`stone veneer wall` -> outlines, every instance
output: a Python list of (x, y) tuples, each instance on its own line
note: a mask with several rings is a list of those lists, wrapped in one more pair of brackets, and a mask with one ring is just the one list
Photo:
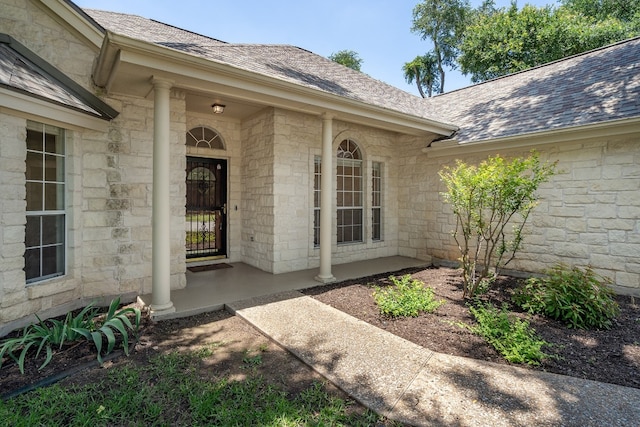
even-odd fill
[[(581, 266), (591, 265), (600, 274), (612, 279), (617, 293), (640, 295), (640, 134), (626, 137), (613, 137), (606, 140), (572, 141), (536, 147), (542, 160), (557, 161), (559, 172), (550, 183), (543, 184), (539, 191), (541, 202), (530, 218), (522, 250), (508, 267), (517, 271), (539, 273), (557, 263)], [(456, 157), (428, 157), (420, 152), (420, 141), (413, 141), (402, 162), (400, 237), (401, 254), (424, 259), (431, 257), (452, 261), (459, 259), (459, 252), (450, 234), (456, 224), (448, 205), (444, 204), (438, 193), (445, 190), (438, 176), (438, 171), (445, 165), (453, 165)], [(491, 153), (458, 156), (465, 162), (477, 164)], [(500, 152), (503, 157), (528, 155), (528, 150)]]
[[(114, 96), (106, 100), (121, 113), (111, 124), (108, 135), (96, 134), (96, 139), (83, 146), (83, 183), (85, 206), (83, 214), (83, 230), (86, 246), (83, 252), (83, 281), (86, 294), (122, 292), (150, 293), (152, 285), (152, 223), (153, 157), (153, 127), (154, 115), (153, 100), (121, 96)], [(171, 234), (171, 289), (178, 289), (186, 286), (186, 276), (184, 235), (186, 150), (184, 142), (186, 131), (185, 95), (173, 90), (171, 94), (170, 155), (170, 176), (171, 230), (166, 231)]]
[(274, 111), (274, 123), (275, 129), (274, 142), (275, 156), (274, 179), (275, 215), (273, 240), (276, 250), (273, 261), (273, 272), (278, 273), (311, 268), (309, 257), (309, 246), (313, 244), (312, 214), (313, 210), (313, 158), (309, 154), (310, 147), (321, 147), (322, 123), (318, 117), (278, 109)]
[[(2, 139), (0, 146), (0, 225), (0, 335), (27, 323), (34, 312), (49, 317), (97, 300), (102, 304), (115, 295), (125, 295), (125, 299), (151, 291), (151, 222), (152, 186), (153, 100), (114, 95), (104, 100), (121, 113), (110, 123), (108, 133), (77, 129), (66, 129), (67, 270), (65, 276), (26, 285), (24, 271), (25, 189), (26, 119), (0, 113), (0, 132)], [(90, 72), (96, 51), (45, 14), (43, 9), (30, 1), (17, 2), (0, 0), (0, 32), (7, 33), (92, 92)], [(176, 289), (186, 286), (184, 237), (185, 149), (186, 118), (184, 94), (172, 90), (171, 104), (171, 231), (171, 288)], [(64, 127), (52, 118), (43, 121)]]
[(243, 262), (265, 271), (272, 272), (275, 248), (274, 243), (275, 200), (274, 193), (274, 113), (272, 108), (268, 108), (257, 113), (243, 122), (241, 131), (242, 145), (241, 151), (242, 155), (241, 163), (242, 177), (242, 200), (240, 209), (242, 213), (242, 224), (241, 237), (242, 241), (241, 256)]

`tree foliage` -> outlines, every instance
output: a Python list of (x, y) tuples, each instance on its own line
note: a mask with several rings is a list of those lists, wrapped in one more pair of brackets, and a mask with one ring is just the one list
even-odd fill
[(461, 252), (461, 265), (463, 272), (464, 298), (472, 298), (479, 286), (495, 275), (514, 258), (523, 241), (523, 228), (531, 212), (539, 202), (536, 192), (540, 184), (547, 181), (555, 172), (556, 163), (541, 163), (535, 152), (526, 158), (521, 157), (508, 161), (498, 156), (490, 157), (478, 166), (469, 165), (459, 160), (455, 167), (446, 167), (440, 171), (440, 176), (448, 191), (442, 194), (446, 202), (450, 204), (456, 219), (456, 226), (453, 236)]
[(437, 66), (437, 60), (434, 53), (431, 52), (415, 58), (410, 62), (405, 63), (403, 67), (404, 76), (408, 84), (415, 82), (421, 96), (425, 98), (426, 96), (431, 97), (433, 93), (440, 93), (440, 77)]
[(350, 50), (341, 50), (331, 54), (329, 57), (330, 60), (357, 71), (361, 71), (361, 67), (363, 60), (359, 56), (357, 52)]
[(561, 4), (568, 9), (586, 16), (599, 20), (605, 20), (611, 18), (618, 19), (624, 22), (630, 22), (637, 21), (640, 17), (640, 0), (561, 0)]
[(463, 73), (471, 75), (472, 82), (478, 82), (523, 70), (593, 49), (640, 34), (640, 17), (638, 4), (640, 0), (631, 0), (624, 12), (617, 6), (628, 3), (616, 0), (565, 0), (563, 6), (556, 8), (549, 6), (539, 8), (526, 4), (520, 11), (515, 2), (508, 8), (497, 9), (489, 8), (482, 12), (476, 11), (464, 32), (464, 39), (460, 46), (459, 64)]
[(455, 68), (461, 39), (470, 9), (469, 0), (424, 0), (413, 9), (413, 18), (412, 31), (421, 35), (422, 38), (431, 40), (433, 44), (432, 52), (436, 59), (436, 65), (439, 76), (439, 83), (438, 92), (443, 94), (445, 81), (445, 66)]

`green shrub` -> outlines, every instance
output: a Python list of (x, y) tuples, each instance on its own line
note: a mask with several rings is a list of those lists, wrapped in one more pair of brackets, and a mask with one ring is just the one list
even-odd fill
[(376, 303), (379, 307), (382, 314), (394, 317), (416, 317), (422, 312), (432, 313), (446, 301), (442, 300), (435, 300), (433, 289), (424, 285), (424, 283), (416, 279), (412, 279), (410, 275), (404, 275), (399, 279), (391, 275), (389, 279), (393, 282), (393, 286), (384, 288), (376, 287), (373, 296)]
[[(115, 329), (122, 335), (124, 350), (128, 355), (128, 329), (137, 333), (141, 315), (138, 309), (128, 308), (115, 312), (120, 303), (120, 299), (116, 298), (111, 303), (106, 317), (102, 320), (97, 308), (90, 304), (83, 309), (74, 317), (70, 311), (63, 320), (51, 319), (43, 321), (36, 315), (39, 322), (24, 328), (21, 336), (0, 341), (0, 368), (2, 365), (5, 357), (11, 358), (17, 363), (21, 373), (24, 374), (24, 363), (31, 350), (35, 350), (34, 358), (38, 358), (43, 350), (47, 353), (45, 359), (38, 369), (41, 370), (51, 362), (54, 352), (54, 347), (61, 349), (65, 343), (75, 342), (85, 338), (94, 342), (98, 353), (97, 357), (101, 364), (102, 336), (107, 338), (107, 354), (111, 352), (115, 344)], [(128, 313), (133, 315), (134, 324), (127, 318)]]
[(508, 361), (514, 363), (526, 363), (532, 365), (539, 365), (541, 360), (550, 356), (542, 351), (542, 347), (549, 344), (545, 341), (538, 338), (527, 321), (509, 317), (506, 307), (499, 310), (488, 302), (486, 305), (469, 306), (469, 309), (477, 322), (476, 326), (469, 327), (473, 332), (483, 337)]
[(499, 275), (499, 271), (512, 261), (521, 248), (524, 237), (525, 225), (532, 211), (538, 205), (539, 197), (536, 192), (541, 184), (548, 181), (556, 172), (556, 163), (541, 162), (537, 153), (533, 150), (527, 158), (520, 157), (507, 160), (497, 155), (484, 160), (478, 166), (470, 165), (458, 160), (455, 166), (445, 166), (439, 173), (442, 182), (446, 185), (447, 191), (441, 194), (445, 202), (450, 205), (457, 224), (451, 234), (459, 247), (463, 282), (463, 297), (473, 299), (479, 286), (488, 286), (492, 282), (483, 282), (493, 274)]
[(599, 276), (589, 266), (583, 270), (577, 267), (569, 268), (562, 264), (558, 264), (547, 272), (546, 278), (530, 278), (513, 296), (513, 301), (529, 313), (538, 313), (565, 322), (569, 327), (586, 329), (588, 328), (607, 329), (611, 327), (614, 319), (619, 312), (619, 307), (614, 298), (613, 290), (609, 287), (611, 280)]

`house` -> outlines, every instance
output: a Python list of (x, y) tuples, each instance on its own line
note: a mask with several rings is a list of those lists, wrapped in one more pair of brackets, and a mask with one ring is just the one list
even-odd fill
[(540, 190), (544, 200), (531, 219), (531, 236), (512, 267), (523, 272), (539, 272), (558, 261), (590, 266), (614, 280), (617, 292), (640, 294), (640, 39), (633, 39), (527, 71), (425, 100), (294, 46), (227, 43), (142, 17), (95, 10), (83, 10), (68, 0), (0, 0), (0, 201), (0, 335), (25, 322), (34, 312), (55, 315), (99, 297), (152, 293), (151, 309), (159, 314), (172, 312), (171, 291), (186, 287), (186, 265), (239, 261), (274, 274), (316, 268), (319, 282), (333, 282), (332, 265), (396, 255), (436, 262), (454, 262), (459, 255), (450, 233), (455, 221), (440, 197), (439, 169), (457, 159), (476, 162), (491, 154), (522, 155), (535, 148), (543, 159), (558, 160), (562, 172)]

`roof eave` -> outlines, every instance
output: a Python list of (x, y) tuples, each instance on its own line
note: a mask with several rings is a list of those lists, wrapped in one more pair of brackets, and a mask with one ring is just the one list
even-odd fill
[(422, 152), (426, 154), (431, 158), (455, 155), (520, 149), (571, 141), (591, 139), (600, 139), (604, 137), (621, 136), (640, 133), (640, 116), (635, 117), (612, 120), (584, 125), (573, 126), (550, 130), (508, 136), (467, 142), (450, 139), (432, 142), (428, 147), (423, 148)]
[(59, 126), (66, 128), (79, 129), (90, 129), (103, 132), (107, 130), (109, 122), (101, 118), (86, 113), (86, 112), (73, 109), (27, 94), (2, 87), (0, 87), (0, 112), (7, 112), (30, 119)]
[(313, 114), (333, 114), (337, 116), (346, 115), (353, 119), (360, 118), (367, 122), (375, 122), (388, 123), (392, 129), (398, 131), (402, 130), (415, 134), (429, 133), (446, 136), (450, 135), (459, 128), (452, 124), (395, 111), (297, 84), (243, 69), (227, 64), (196, 56), (167, 47), (157, 45), (107, 31), (100, 55), (93, 73), (96, 85), (107, 89), (117, 71), (119, 62), (126, 62), (154, 69), (165, 77), (182, 76), (210, 82), (230, 87), (241, 87), (245, 91), (263, 95), (271, 101), (278, 100), (282, 101), (278, 107), (298, 109)]

